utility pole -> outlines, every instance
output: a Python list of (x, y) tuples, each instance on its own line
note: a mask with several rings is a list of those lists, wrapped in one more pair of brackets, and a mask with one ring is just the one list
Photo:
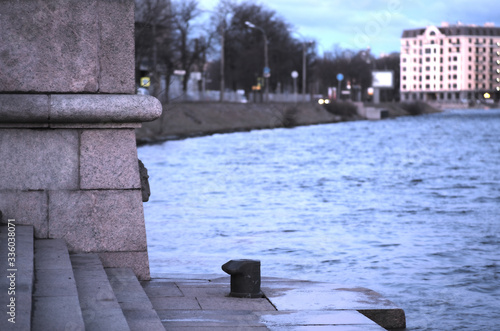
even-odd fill
[(268, 60), (268, 42), (266, 34), (264, 29), (246, 20), (245, 24), (249, 27), (251, 28), (260, 30), (263, 34), (264, 42), (264, 58), (265, 66), (263, 72), (263, 73), (265, 80), (265, 101), (268, 102), (269, 100), (269, 84), (270, 70)]

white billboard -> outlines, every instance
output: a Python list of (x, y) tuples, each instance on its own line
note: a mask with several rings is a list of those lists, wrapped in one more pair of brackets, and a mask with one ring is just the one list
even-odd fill
[(394, 88), (393, 71), (372, 71), (372, 86), (375, 88)]

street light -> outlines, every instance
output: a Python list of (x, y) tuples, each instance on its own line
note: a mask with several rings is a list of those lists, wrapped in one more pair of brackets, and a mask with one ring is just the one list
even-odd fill
[(301, 36), (302, 40), (302, 48), (303, 52), (302, 57), (302, 101), (305, 101), (306, 85), (306, 41), (304, 40), (304, 36), (300, 33), (296, 31), (293, 31), (289, 29), (290, 32), (294, 32)]
[(269, 82), (270, 70), (268, 62), (268, 42), (266, 34), (263, 28), (260, 27), (246, 20), (245, 25), (246, 25), (251, 28), (260, 30), (263, 34), (264, 40), (264, 59), (265, 65), (263, 74), (265, 79), (265, 101), (268, 102), (269, 100)]

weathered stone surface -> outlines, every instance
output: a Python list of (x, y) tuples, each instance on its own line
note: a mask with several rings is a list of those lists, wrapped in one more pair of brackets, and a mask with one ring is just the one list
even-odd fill
[[(118, 129), (131, 128), (135, 129), (141, 127), (141, 123), (66, 123), (68, 124), (62, 123), (51, 123), (48, 127), (56, 129)], [(2, 127), (2, 124), (0, 124), (0, 127)]]
[(78, 0), (58, 0), (40, 1), (30, 0), (28, 1), (0, 1), (0, 50), (0, 67), (2, 71), (0, 78), (0, 91), (12, 91), (97, 92), (99, 63), (98, 58), (98, 30), (97, 0), (82, 1)]
[[(15, 265), (17, 270), (16, 277), (15, 301), (16, 303), (15, 311), (16, 315), (15, 324), (8, 321), (9, 315), (6, 314), (11, 308), (6, 309), (4, 313), (6, 318), (0, 318), (0, 330), (31, 330), (32, 298), (34, 273), (33, 256), (33, 228), (30, 226), (19, 226), (19, 224), (15, 225), (16, 242), (16, 258)], [(10, 286), (10, 271), (7, 270), (11, 268), (7, 259), (9, 251), (7, 243), (9, 231), (7, 226), (0, 226), (0, 256), (6, 257), (0, 260), (0, 288), (3, 292), (0, 296), (0, 306), (5, 307), (10, 303), (10, 297), (7, 290)]]
[(103, 93), (135, 93), (134, 26), (134, 0), (118, 1), (113, 1), (99, 1), (98, 5), (99, 13), (100, 46), (99, 53), (100, 71), (99, 91)]
[(6, 221), (8, 218), (16, 220), (16, 224), (33, 225), (34, 229), (35, 237), (40, 238), (48, 238), (48, 202), (47, 193), (43, 191), (22, 191), (0, 191), (0, 210), (2, 210)]
[(161, 115), (162, 109), (161, 103), (154, 97), (141, 95), (103, 95), (77, 94), (75, 95), (63, 94), (51, 95), (50, 104), (50, 123), (94, 123), (117, 122), (140, 122), (151, 121), (157, 118)]
[(82, 189), (120, 189), (141, 188), (137, 158), (137, 154), (135, 138), (135, 133), (133, 129), (124, 129), (122, 130), (86, 130), (81, 133), (80, 179), (80, 185)]
[(148, 254), (146, 250), (142, 251), (130, 252), (104, 252), (98, 253), (104, 267), (109, 268), (128, 268), (132, 269), (132, 270), (139, 280), (150, 280), (149, 263)]
[(77, 296), (62, 296), (58, 297), (42, 296), (33, 298), (33, 305), (32, 330), (36, 331), (55, 330), (71, 330), (84, 331), (85, 327)]
[(141, 188), (142, 197), (142, 201), (145, 202), (149, 201), (149, 198), (151, 194), (149, 182), (149, 176), (146, 168), (141, 160), (138, 160), (140, 178)]
[(113, 1), (103, 0), (53, 0), (41, 1), (29, 0), (17, 2), (0, 1), (0, 32), (0, 66), (3, 71), (0, 77), (0, 91), (73, 92), (134, 93), (134, 21), (133, 16), (134, 4), (132, 0)]
[(49, 97), (46, 95), (13, 94), (0, 94), (0, 122), (5, 123), (18, 122), (39, 123), (48, 122), (49, 118)]
[(76, 189), (78, 185), (78, 132), (67, 130), (54, 130), (6, 129), (0, 131), (0, 190), (12, 189), (23, 190), (64, 189)]
[(66, 242), (71, 253), (87, 252), (140, 251), (145, 252), (147, 248), (143, 209), (140, 190), (104, 191), (92, 190), (88, 191), (49, 191), (49, 238), (63, 238)]

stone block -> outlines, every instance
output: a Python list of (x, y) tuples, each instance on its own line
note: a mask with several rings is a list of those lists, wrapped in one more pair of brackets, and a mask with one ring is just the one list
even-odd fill
[(34, 229), (35, 238), (48, 238), (48, 200), (47, 193), (43, 191), (23, 191), (9, 190), (7, 191), (0, 191), (0, 209), (3, 213), (5, 222), (9, 219), (15, 219), (17, 225), (33, 225)]
[(0, 191), (9, 189), (20, 190), (67, 189), (78, 189), (78, 132), (69, 130), (54, 130), (6, 129), (0, 131)]
[(80, 187), (83, 189), (141, 189), (135, 138), (135, 133), (133, 129), (124, 129), (122, 130), (85, 130), (81, 133), (80, 178)]
[(0, 1), (0, 32), (0, 65), (2, 72), (0, 79), (0, 91), (35, 92), (74, 92), (134, 93), (135, 88), (134, 55), (134, 1), (130, 0), (49, 0), (43, 1), (28, 0), (14, 2)]
[(72, 269), (41, 269), (36, 271), (36, 281), (35, 290), (32, 296), (77, 296), (77, 292), (75, 280)]
[(123, 312), (126, 318), (131, 330), (137, 330), (160, 331), (164, 331), (165, 329), (162, 324), (156, 312), (152, 309), (144, 309), (130, 310), (123, 308)]
[(100, 71), (99, 91), (103, 93), (135, 93), (135, 60), (134, 56), (135, 52), (134, 29), (134, 0), (119, 1), (115, 0), (113, 1), (100, 1), (98, 5), (99, 14), (100, 47), (99, 51)]
[(196, 298), (194, 297), (154, 297), (149, 299), (150, 300), (155, 310), (165, 310), (169, 309), (184, 310), (202, 310)]
[(118, 252), (100, 252), (99, 255), (103, 265), (106, 268), (130, 268), (134, 273), (139, 280), (150, 280), (149, 265), (148, 254), (146, 250), (142, 251)]
[(48, 122), (49, 118), (49, 96), (45, 95), (12, 94), (0, 94), (0, 122), (5, 123), (19, 122), (32, 123), (41, 123)]
[(63, 240), (59, 239), (50, 240), (49, 238), (44, 240), (37, 240), (34, 242), (35, 250), (35, 260), (34, 258), (35, 267), (36, 271), (49, 269), (58, 271), (65, 270), (72, 272), (72, 267), (67, 248), (67, 246)]
[[(0, 1), (0, 32), (0, 67), (2, 71), (0, 78), (0, 91), (53, 92), (98, 92), (98, 85), (99, 63), (98, 58), (99, 32), (97, 10), (98, 0), (85, 1), (75, 0), (56, 0), (40, 1), (30, 0), (28, 1)], [(117, 39), (120, 34), (117, 30)]]
[(146, 293), (150, 299), (157, 298), (174, 297), (176, 298), (184, 296), (182, 292), (180, 291), (178, 286), (173, 282), (165, 282), (160, 281), (156, 282), (143, 282), (142, 285)]
[(32, 330), (36, 331), (57, 330), (76, 330), (81, 331), (85, 330), (82, 314), (78, 300), (78, 296), (68, 296), (52, 297), (34, 297), (33, 303)]
[(79, 123), (123, 123), (152, 121), (160, 116), (162, 112), (162, 106), (158, 99), (150, 96), (138, 95), (105, 95), (77, 94), (73, 95), (63, 94), (51, 95), (50, 102), (50, 123)]
[(66, 242), (71, 253), (93, 252), (146, 252), (147, 248), (145, 227), (143, 209), (140, 190), (127, 190), (119, 191), (107, 190), (103, 191), (95, 190), (87, 191), (49, 191), (49, 238), (63, 238)]

